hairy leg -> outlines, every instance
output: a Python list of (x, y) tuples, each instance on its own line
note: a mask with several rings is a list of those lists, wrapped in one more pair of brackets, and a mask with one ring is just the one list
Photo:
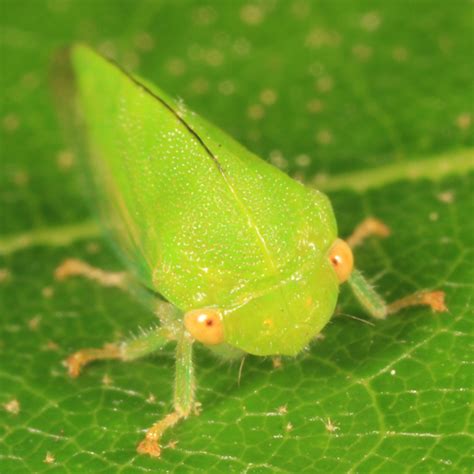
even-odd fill
[(164, 347), (171, 341), (177, 341), (176, 354), (176, 369), (174, 395), (174, 410), (148, 429), (145, 438), (136, 448), (139, 453), (159, 457), (161, 452), (160, 439), (165, 431), (176, 424), (179, 420), (187, 418), (191, 412), (198, 412), (199, 405), (195, 400), (195, 383), (192, 356), (192, 339), (183, 326), (182, 321), (182, 314), (171, 304), (162, 300), (136, 282), (131, 276), (124, 272), (113, 273), (107, 272), (76, 259), (67, 259), (55, 271), (56, 280), (63, 280), (70, 277), (80, 276), (109, 287), (117, 287), (130, 293), (138, 298), (160, 318), (161, 326), (133, 338), (119, 343), (107, 344), (102, 348), (93, 348), (83, 349), (70, 356), (66, 362), (70, 376), (77, 377), (84, 366), (96, 360), (114, 359), (129, 361), (145, 356)]
[[(162, 326), (166, 326), (176, 332), (180, 329), (182, 314), (177, 308), (170, 303), (162, 299), (155, 293), (139, 283), (133, 276), (126, 272), (109, 272), (93, 266), (79, 259), (65, 259), (55, 270), (55, 280), (62, 281), (72, 277), (81, 277), (95, 282), (103, 286), (118, 288), (128, 293), (156, 315), (160, 320)], [(105, 351), (106, 358), (114, 352), (106, 347), (99, 351)]]
[(174, 400), (173, 404), (174, 410), (149, 428), (144, 438), (137, 448), (137, 452), (141, 454), (147, 454), (153, 457), (159, 457), (161, 452), (160, 443), (161, 438), (165, 431), (173, 426), (179, 421), (188, 417), (192, 411), (196, 411), (198, 405), (195, 400), (195, 382), (192, 358), (192, 339), (187, 332), (183, 328), (176, 347), (176, 368), (174, 392)]
[(101, 284), (102, 286), (115, 287), (126, 289), (127, 281), (130, 278), (126, 272), (107, 272), (99, 268), (90, 265), (82, 260), (74, 259), (66, 259), (55, 270), (55, 276), (56, 280), (61, 281), (70, 277), (81, 276)]
[[(432, 310), (439, 312), (447, 311), (444, 301), (444, 292), (440, 291), (427, 291), (423, 290), (407, 296), (388, 304), (383, 299), (357, 269), (354, 269), (348, 280), (348, 282), (355, 296), (361, 304), (372, 317), (379, 319), (384, 319), (387, 315), (396, 313), (401, 310), (407, 307), (423, 305), (431, 307)], [(369, 236), (387, 237), (390, 233), (390, 229), (382, 222), (374, 218), (369, 217), (359, 224), (351, 235), (346, 241), (351, 248), (361, 245)]]
[(355, 296), (370, 316), (379, 319), (384, 319), (390, 314), (394, 314), (406, 307), (423, 305), (431, 307), (431, 309), (437, 312), (442, 312), (447, 311), (444, 301), (444, 292), (440, 291), (420, 291), (387, 304), (362, 275), (359, 271), (354, 269), (348, 281), (348, 282)]
[(176, 339), (176, 335), (173, 328), (163, 327), (158, 327), (137, 337), (124, 341), (118, 343), (106, 344), (101, 348), (88, 348), (80, 350), (71, 355), (66, 361), (68, 372), (71, 377), (77, 377), (84, 366), (94, 361), (99, 360), (116, 359), (124, 361), (129, 361), (143, 357), (162, 348), (170, 342)]
[(367, 238), (371, 236), (386, 237), (390, 235), (390, 228), (381, 221), (372, 217), (368, 217), (361, 222), (354, 230), (352, 234), (346, 239), (346, 243), (352, 248), (362, 244)]

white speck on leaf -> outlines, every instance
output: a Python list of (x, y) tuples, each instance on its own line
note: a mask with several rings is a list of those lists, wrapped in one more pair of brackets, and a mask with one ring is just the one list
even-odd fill
[(444, 191), (446, 192), (439, 193), (437, 196), (438, 200), (446, 204), (450, 204), (454, 202), (454, 193), (451, 191)]
[(10, 133), (14, 132), (15, 131), (19, 128), (20, 124), (20, 120), (18, 116), (14, 114), (8, 114), (3, 118), (2, 123), (4, 130)]
[(308, 155), (304, 154), (300, 154), (295, 158), (295, 162), (298, 166), (302, 167), (306, 167), (310, 165), (311, 161), (311, 159)]
[(41, 292), (43, 297), (49, 299), (53, 296), (54, 292), (54, 290), (53, 288), (48, 286), (49, 287), (44, 287)]
[(339, 427), (335, 424), (332, 421), (329, 417), (328, 417), (325, 422), (325, 427), (328, 432), (333, 433), (339, 430)]
[(333, 79), (329, 76), (324, 76), (320, 78), (319, 78), (316, 83), (316, 88), (319, 92), (324, 93), (326, 93), (332, 90), (333, 86)]
[(307, 110), (311, 113), (314, 114), (318, 113), (322, 111), (324, 107), (322, 101), (318, 99), (313, 99), (308, 102), (306, 106)]
[(278, 97), (276, 92), (272, 89), (267, 88), (263, 90), (260, 94), (260, 100), (263, 104), (268, 106), (273, 105), (276, 101)]
[(352, 47), (352, 52), (356, 59), (360, 61), (368, 61), (371, 57), (373, 53), (373, 51), (371, 47), (367, 45), (363, 44), (357, 44)]
[(12, 399), (12, 400), (8, 402), (3, 404), (4, 409), (9, 413), (16, 415), (20, 412), (20, 404), (18, 400), (14, 399)]
[(220, 82), (218, 86), (218, 89), (221, 94), (226, 95), (230, 95), (234, 93), (236, 88), (235, 83), (231, 80), (225, 80), (221, 82)]
[(247, 4), (242, 7), (240, 11), (240, 17), (242, 21), (248, 25), (256, 26), (261, 23), (264, 19), (264, 13), (263, 9), (259, 6), (254, 4)]
[(319, 144), (324, 145), (328, 145), (332, 143), (333, 141), (333, 136), (330, 130), (326, 129), (325, 129), (318, 131), (316, 135), (316, 140)]
[(408, 52), (406, 48), (399, 46), (398, 46), (393, 49), (392, 54), (393, 59), (398, 62), (403, 62), (407, 60), (408, 56)]
[(472, 114), (466, 113), (461, 113), (456, 119), (456, 124), (459, 129), (463, 130), (467, 130), (471, 125), (472, 120), (471, 115)]
[(360, 22), (360, 26), (366, 31), (369, 32), (373, 32), (377, 30), (380, 26), (381, 22), (381, 18), (380, 14), (376, 11), (372, 11), (363, 15)]
[(0, 283), (3, 283), (9, 281), (11, 278), (11, 273), (9, 269), (5, 268), (0, 268)]
[(18, 170), (13, 176), (13, 183), (19, 187), (24, 187), (28, 184), (30, 179), (29, 175), (26, 171), (22, 170)]
[(64, 151), (59, 152), (57, 156), (57, 162), (58, 166), (62, 171), (66, 171), (70, 169), (74, 166), (75, 162), (75, 157), (73, 153), (71, 151), (67, 150), (62, 150)]
[(28, 328), (33, 331), (35, 331), (38, 329), (41, 322), (41, 315), (36, 315), (36, 316), (29, 320), (27, 324), (28, 324)]
[(139, 32), (134, 38), (134, 44), (138, 50), (139, 50), (143, 52), (148, 52), (152, 50), (155, 46), (155, 41), (154, 39), (149, 33), (145, 32)]
[(247, 112), (248, 117), (252, 119), (253, 120), (260, 120), (265, 115), (265, 111), (264, 107), (260, 104), (253, 104), (248, 107)]
[(47, 464), (51, 464), (55, 462), (55, 458), (53, 454), (49, 452), (47, 452), (45, 457), (43, 461), (43, 462)]

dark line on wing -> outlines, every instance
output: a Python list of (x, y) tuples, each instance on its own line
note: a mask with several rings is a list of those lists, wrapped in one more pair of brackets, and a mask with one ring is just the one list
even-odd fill
[(243, 201), (239, 197), (228, 178), (217, 158), (204, 141), (185, 119), (163, 99), (131, 75), (121, 66), (113, 60), (106, 57), (102, 56), (105, 60), (115, 67), (135, 84), (148, 94), (159, 102), (166, 108), (168, 109), (199, 143), (214, 163), (218, 170), (221, 174), (223, 179), (247, 218), (248, 224), (255, 232), (262, 248), (262, 251), (266, 257), (272, 268), (276, 271), (276, 266), (266, 244), (265, 240), (261, 234), (259, 229), (253, 220), (252, 214)]
[(220, 163), (217, 158), (203, 140), (198, 134), (175, 109), (168, 104), (164, 99), (157, 95), (150, 89), (135, 78), (129, 73), (120, 65), (113, 60), (102, 55), (103, 58), (120, 71), (136, 85), (139, 87), (152, 97), (158, 101), (174, 115), (195, 138), (212, 160), (220, 172), (223, 173), (223, 170)]

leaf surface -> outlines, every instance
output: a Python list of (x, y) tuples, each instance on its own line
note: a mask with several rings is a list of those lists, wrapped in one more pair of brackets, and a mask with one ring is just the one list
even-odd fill
[[(2, 5), (1, 152), (0, 198), (2, 203), (0, 250), (1, 369), (0, 462), (1, 472), (253, 472), (472, 472), (472, 312), (474, 231), (472, 124), (472, 3), (458, 0), (449, 5), (434, 1), (403, 2), (335, 1), (193, 2), (76, 1), (20, 2), (5, 0)], [(74, 156), (66, 146), (52, 105), (48, 74), (53, 51), (80, 39), (115, 57), (121, 64), (154, 82), (233, 135), (246, 146), (299, 179), (329, 192), (343, 237), (366, 216), (375, 215), (391, 226), (392, 236), (382, 241), (373, 240), (356, 250), (357, 264), (389, 301), (420, 288), (445, 289), (450, 313), (438, 314), (415, 308), (376, 324), (366, 318), (345, 288), (338, 309), (347, 316), (337, 315), (310, 349), (295, 359), (286, 359), (275, 369), (270, 359), (247, 357), (238, 381), (239, 364), (225, 365), (202, 350), (197, 355), (198, 396), (204, 411), (169, 432), (165, 442), (177, 441), (158, 461), (135, 455), (135, 447), (144, 429), (168, 411), (172, 393), (173, 362), (171, 353), (127, 364), (103, 363), (93, 365), (77, 380), (68, 379), (61, 361), (71, 352), (83, 346), (98, 346), (155, 323), (154, 318), (125, 294), (79, 279), (56, 284), (52, 272), (65, 257), (78, 257), (108, 270), (122, 269), (92, 223)]]

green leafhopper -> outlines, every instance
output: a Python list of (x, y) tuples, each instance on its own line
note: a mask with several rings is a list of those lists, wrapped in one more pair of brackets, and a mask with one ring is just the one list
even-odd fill
[(123, 258), (129, 273), (109, 274), (77, 260), (68, 260), (56, 270), (58, 280), (73, 275), (82, 275), (106, 284), (119, 286), (136, 294), (159, 316), (161, 324), (154, 330), (135, 339), (76, 352), (68, 360), (69, 373), (76, 377), (84, 365), (98, 359), (133, 360), (174, 342), (176, 346), (176, 372), (173, 411), (151, 427), (138, 447), (139, 453), (160, 456), (160, 440), (164, 431), (196, 410), (192, 346), (199, 342), (224, 357), (234, 357), (246, 353), (260, 356), (297, 355), (324, 328), (334, 312), (341, 283), (348, 281), (359, 301), (372, 316), (382, 318), (407, 306), (423, 304), (440, 311), (445, 310), (442, 292), (420, 292), (387, 305), (353, 266), (352, 248), (369, 235), (387, 235), (388, 229), (380, 222), (370, 218), (364, 221), (346, 242), (338, 237), (336, 222), (330, 202), (323, 193), (304, 186), (250, 152), (222, 131), (182, 106), (156, 87), (124, 72), (120, 67), (83, 45), (72, 47), (70, 56), (75, 85), (75, 101), (87, 138), (87, 165), (97, 190), (97, 203), (103, 223)]

